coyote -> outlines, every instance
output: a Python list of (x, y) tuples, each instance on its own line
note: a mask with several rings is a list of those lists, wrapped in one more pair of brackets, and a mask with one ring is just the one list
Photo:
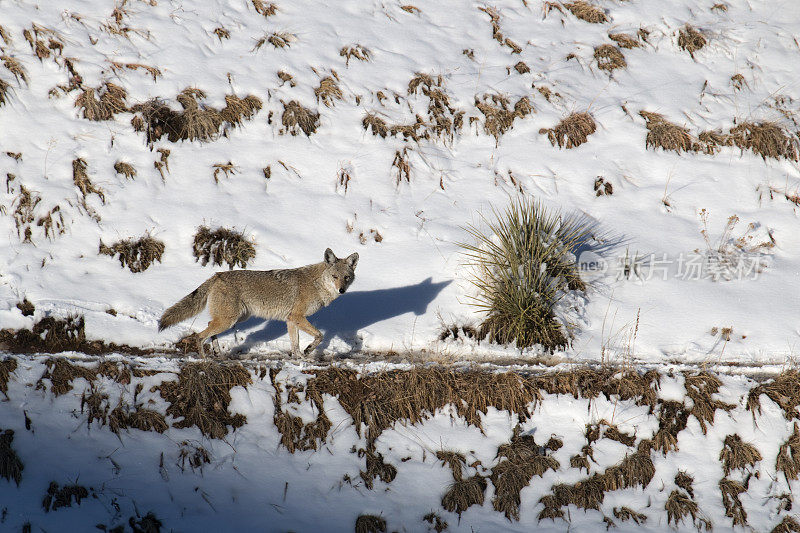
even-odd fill
[(207, 328), (197, 334), (199, 355), (204, 356), (203, 344), (210, 336), (214, 342), (217, 335), (227, 330), (237, 323), (252, 316), (286, 321), (290, 339), (292, 356), (299, 356), (299, 329), (313, 336), (313, 340), (303, 352), (308, 356), (321, 342), (324, 336), (306, 318), (331, 302), (346, 291), (354, 279), (354, 270), (358, 261), (358, 252), (339, 260), (329, 247), (325, 252), (323, 262), (292, 269), (261, 271), (238, 270), (216, 273), (191, 293), (166, 310), (159, 321), (159, 331), (198, 314), (203, 310), (207, 302), (211, 318)]

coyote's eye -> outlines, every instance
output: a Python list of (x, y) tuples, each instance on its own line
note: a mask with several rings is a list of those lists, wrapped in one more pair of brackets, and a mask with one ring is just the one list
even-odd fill
[(334, 280), (338, 280), (339, 278), (339, 276), (335, 274), (333, 276)]

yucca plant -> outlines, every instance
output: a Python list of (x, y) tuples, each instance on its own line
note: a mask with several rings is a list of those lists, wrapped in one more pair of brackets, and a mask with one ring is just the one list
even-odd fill
[(501, 212), (492, 207), (492, 220), (483, 218), (485, 228), (471, 225), (464, 228), (474, 239), (475, 243), (460, 243), (472, 272), (470, 281), (477, 290), (472, 303), (484, 313), (485, 317), (480, 327), (479, 336), (503, 344), (515, 341), (519, 348), (540, 344), (549, 351), (567, 346), (568, 333), (556, 318), (554, 308), (567, 290), (585, 290), (573, 250), (588, 239), (589, 231), (586, 219), (574, 216), (564, 216), (557, 210), (548, 209), (533, 199), (520, 197)]

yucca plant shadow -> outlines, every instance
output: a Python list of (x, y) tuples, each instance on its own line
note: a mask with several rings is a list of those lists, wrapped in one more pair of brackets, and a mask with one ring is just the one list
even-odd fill
[[(318, 349), (325, 349), (333, 338), (340, 338), (351, 344), (351, 352), (358, 352), (362, 347), (358, 332), (376, 323), (408, 313), (418, 316), (425, 314), (429, 305), (451, 281), (435, 282), (430, 277), (416, 284), (368, 291), (349, 291), (309, 318), (310, 322), (324, 333), (324, 340)], [(272, 341), (287, 334), (286, 323), (279, 321), (269, 321), (264, 328), (249, 334), (245, 340), (236, 351), (245, 354), (257, 344)], [(257, 318), (251, 318), (239, 325), (242, 329), (252, 328), (265, 320)]]

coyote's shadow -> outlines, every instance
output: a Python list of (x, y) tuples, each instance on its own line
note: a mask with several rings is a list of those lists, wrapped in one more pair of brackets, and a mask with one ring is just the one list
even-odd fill
[[(349, 343), (353, 351), (361, 350), (361, 342), (356, 332), (378, 322), (407, 313), (413, 313), (418, 316), (426, 312), (428, 306), (451, 281), (434, 283), (430, 277), (417, 284), (370, 291), (356, 291), (348, 292), (338, 298), (328, 306), (309, 317), (310, 322), (324, 333), (324, 341), (318, 348), (325, 349), (333, 338), (338, 337)], [(245, 340), (235, 351), (245, 353), (257, 344), (274, 340), (287, 334), (286, 324), (281, 321), (269, 321), (264, 328), (250, 333)], [(244, 329), (250, 329), (265, 320), (253, 317), (238, 325)]]

